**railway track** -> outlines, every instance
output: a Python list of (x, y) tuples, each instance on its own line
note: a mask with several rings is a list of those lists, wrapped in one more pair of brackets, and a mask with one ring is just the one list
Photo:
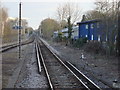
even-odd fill
[[(17, 43), (15, 44), (14, 44), (3, 46), (1, 47), (0, 52), (1, 53), (11, 49), (19, 46), (19, 44)], [(22, 42), (21, 45), (25, 45), (30, 43), (34, 41), (34, 37), (31, 37), (27, 40)]]
[[(79, 71), (69, 62), (64, 62), (54, 53), (42, 42), (43, 41), (38, 40), (36, 42), (36, 50), (38, 54), (39, 60), (37, 61), (39, 61), (38, 65), (43, 65), (48, 81), (49, 85), (51, 90), (59, 90), (63, 89), (66, 90), (64, 89), (79, 90), (101, 90), (97, 85), (84, 75)], [(39, 66), (39, 73), (41, 70), (41, 66)]]

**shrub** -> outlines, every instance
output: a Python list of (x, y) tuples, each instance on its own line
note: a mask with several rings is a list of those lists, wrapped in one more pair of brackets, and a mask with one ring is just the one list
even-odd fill
[(92, 41), (93, 42), (88, 42), (85, 47), (85, 51), (90, 52), (92, 52), (96, 54), (103, 53), (105, 53), (105, 51), (101, 43), (100, 42), (96, 42)]
[(53, 39), (57, 42), (61, 42), (62, 40), (62, 34), (63, 33), (59, 32), (57, 37), (56, 37)]
[(65, 36), (63, 38), (62, 36), (62, 41), (65, 42), (69, 39)]
[(80, 38), (78, 39), (73, 41), (73, 46), (80, 48), (81, 47), (86, 43), (87, 43), (87, 38)]

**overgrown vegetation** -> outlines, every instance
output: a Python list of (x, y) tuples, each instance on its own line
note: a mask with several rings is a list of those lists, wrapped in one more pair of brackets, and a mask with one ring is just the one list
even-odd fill
[(57, 37), (54, 38), (54, 41), (58, 42), (62, 42), (63, 37), (62, 39), (62, 34), (63, 33), (59, 32)]
[(45, 38), (49, 38), (48, 39), (52, 37), (50, 36), (52, 36), (54, 31), (59, 30), (60, 25), (58, 23), (56, 20), (49, 18), (47, 18), (42, 21), (40, 27), (39, 25), (39, 30), (41, 30), (41, 32)]
[[(118, 29), (119, 24), (118, 26), (118, 19), (117, 21), (118, 17), (117, 16), (119, 15), (118, 6), (118, 1), (116, 0), (110, 0), (112, 1), (106, 0), (96, 0), (94, 4), (95, 4), (96, 8), (94, 10), (88, 11), (84, 17), (84, 21), (96, 19), (100, 19), (101, 20), (103, 25), (104, 25), (104, 28), (101, 30), (102, 34), (103, 32), (102, 37), (106, 37), (107, 38), (106, 45), (107, 49), (106, 47), (106, 53), (108, 56), (113, 55), (116, 51), (117, 53), (117, 48), (120, 47), (120, 44), (119, 47), (117, 44), (116, 46), (115, 40), (116, 38), (114, 37), (117, 37)], [(117, 42), (119, 42), (118, 40), (120, 40), (120, 39), (118, 39)]]
[[(117, 45), (116, 46), (115, 38), (118, 32), (116, 31), (118, 31), (117, 18), (118, 20), (117, 16), (119, 12), (118, 9), (118, 1), (116, 0), (110, 0), (112, 1), (106, 0), (96, 0), (94, 4), (95, 4), (95, 9), (91, 10), (88, 11), (83, 17), (82, 21), (92, 20), (97, 19), (99, 19), (105, 27), (101, 30), (99, 31), (103, 33), (102, 36), (107, 38), (107, 40), (105, 44), (100, 42), (87, 42), (87, 38), (81, 38), (77, 40), (75, 40), (71, 39), (71, 33), (72, 27), (74, 24), (74, 22), (78, 21), (81, 15), (81, 11), (77, 6), (70, 3), (66, 3), (58, 6), (56, 14), (57, 14), (57, 20), (51, 20), (53, 21), (51, 22), (46, 23), (48, 24), (43, 24), (43, 20), (41, 25), (48, 29), (43, 29), (41, 26), (41, 32), (42, 30), (43, 34), (49, 37), (54, 34), (53, 33), (54, 31), (58, 31), (66, 27), (68, 27), (68, 37), (63, 37), (59, 32), (58, 37), (55, 38), (55, 41), (59, 42), (63, 42), (67, 45), (71, 44), (73, 46), (79, 48), (85, 45), (86, 49), (86, 51), (97, 53), (102, 53), (102, 52), (110, 56), (111, 55), (112, 55), (119, 49), (120, 45)], [(54, 21), (58, 24), (56, 24), (54, 26)], [(117, 41), (120, 40), (120, 39), (117, 39)], [(52, 27), (55, 26), (55, 28)], [(53, 25), (51, 25), (52, 23)], [(117, 46), (117, 48), (115, 47)], [(57, 27), (59, 28), (56, 28)]]
[[(2, 43), (9, 43), (13, 42), (18, 41), (18, 30), (16, 30), (17, 28), (14, 27), (16, 27), (18, 27), (18, 18), (17, 17), (15, 18), (9, 17), (8, 10), (7, 8), (3, 6), (1, 2), (0, 3), (0, 38), (2, 38)], [(28, 33), (29, 33), (30, 30), (34, 30), (29, 28), (28, 29), (28, 24), (27, 20), (22, 18), (21, 23), (22, 21), (22, 25), (20, 25), (24, 28), (21, 30), (21, 39), (25, 37), (23, 36)], [(13, 30), (13, 26), (14, 28)]]
[(88, 52), (96, 54), (105, 54), (106, 53), (105, 48), (106, 47), (102, 47), (104, 46), (100, 43), (102, 42), (97, 42), (92, 41), (88, 42), (85, 46), (85, 51)]
[(8, 12), (7, 8), (3, 7), (1, 7), (1, 2), (0, 5), (0, 36), (1, 38), (4, 34), (4, 30), (6, 23), (6, 21), (8, 17)]
[[(115, 55), (115, 45), (113, 46), (112, 44), (111, 47), (107, 45), (107, 43), (106, 42), (102, 43), (97, 41), (88, 41), (88, 39), (86, 38), (80, 38), (75, 40), (73, 39), (69, 39), (69, 44), (68, 42), (68, 38), (66, 37), (62, 37), (62, 33), (60, 33), (59, 32), (58, 37), (54, 38), (54, 41), (57, 42), (62, 43), (68, 46), (72, 46), (76, 48), (83, 49), (87, 52), (93, 53), (96, 54), (107, 55), (108, 56)], [(114, 52), (113, 50), (114, 48)]]
[(73, 40), (73, 46), (79, 48), (83, 47), (83, 44), (84, 46), (87, 42), (87, 38), (79, 38), (81, 39)]

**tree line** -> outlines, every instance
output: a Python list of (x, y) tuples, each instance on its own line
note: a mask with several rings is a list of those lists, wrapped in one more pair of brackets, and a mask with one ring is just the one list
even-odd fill
[[(16, 29), (19, 29), (14, 27), (17, 27), (19, 26), (19, 22), (18, 17), (14, 18), (16, 17), (9, 17), (8, 10), (7, 8), (1, 5), (1, 2), (0, 5), (0, 38), (2, 38), (3, 43), (6, 42), (4, 43), (8, 42), (17, 41), (18, 39), (18, 30)], [(23, 29), (21, 31), (22, 36), (24, 37), (25, 34), (30, 34), (32, 31), (33, 30), (32, 27), (29, 27), (28, 24), (27, 20), (22, 18), (21, 22), (22, 20), (22, 25)]]
[(56, 12), (56, 19), (48, 18), (42, 21), (39, 27), (39, 29), (43, 32), (41, 33), (45, 36), (43, 37), (48, 37), (50, 38), (53, 34), (54, 31), (58, 31), (64, 28), (70, 27), (69, 28), (69, 38), (71, 38), (72, 28), (72, 27), (75, 23), (75, 22), (80, 20), (81, 14), (81, 10), (78, 6), (77, 4), (71, 3), (63, 3), (65, 4), (61, 4), (57, 7)]
[[(45, 37), (49, 37), (49, 39), (52, 35), (54, 31), (58, 31), (64, 28), (68, 28), (68, 38), (71, 38), (72, 28), (72, 26), (76, 23), (74, 22), (81, 21), (79, 20), (84, 21), (92, 20), (96, 19), (100, 19), (105, 26), (106, 27), (102, 29), (101, 32), (103, 32), (103, 37), (106, 36), (107, 38), (107, 45), (109, 49), (109, 53), (114, 52), (116, 48), (120, 46), (118, 45), (117, 47), (116, 42), (118, 42), (116, 38), (118, 37), (114, 35), (117, 35), (118, 31), (118, 12), (119, 14), (118, 5), (118, 1), (116, 0), (110, 0), (112, 1), (106, 0), (97, 0), (94, 2), (95, 8), (92, 10), (87, 11), (83, 16), (82, 15), (82, 10), (80, 8), (77, 4), (73, 3), (67, 3), (61, 4), (57, 7), (56, 12), (56, 19), (49, 19), (51, 18), (46, 19), (41, 22), (39, 30), (40, 29), (41, 29)], [(55, 23), (48, 24), (46, 23), (50, 23), (50, 21)], [(81, 15), (82, 17), (82, 20), (79, 18), (81, 18)], [(56, 22), (57, 28), (55, 25)]]
[(0, 37), (2, 37), (4, 33), (4, 30), (5, 24), (7, 20), (8, 16), (8, 14), (7, 10), (8, 12), (7, 8), (1, 6), (1, 2), (0, 4)]

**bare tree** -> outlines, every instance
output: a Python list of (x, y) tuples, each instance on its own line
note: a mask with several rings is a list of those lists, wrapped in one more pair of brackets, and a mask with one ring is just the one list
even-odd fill
[(110, 51), (107, 53), (109, 54), (114, 51), (115, 45), (114, 46), (115, 37), (116, 33), (117, 35), (117, 13), (118, 15), (117, 8), (117, 2), (118, 4), (117, 0), (111, 0), (113, 1), (107, 0), (96, 0), (95, 4), (96, 6), (96, 8), (94, 10), (90, 11), (89, 10), (86, 14), (86, 20), (99, 19), (101, 19), (102, 23), (104, 26), (105, 27), (101, 29), (101, 32), (103, 32), (102, 37), (106, 38), (108, 47), (109, 47)]
[(63, 4), (58, 6), (57, 11), (57, 17), (59, 21), (61, 21), (66, 20), (67, 22), (68, 17), (71, 16), (71, 23), (73, 24), (81, 18), (81, 10), (78, 6), (77, 4), (73, 3), (65, 3)]
[(2, 25), (2, 9), (1, 11), (2, 5), (0, 0), (0, 31), (1, 33)]
[[(105, 31), (107, 35), (109, 33), (108, 29), (109, 31), (112, 26), (114, 29), (116, 29), (117, 17), (117, 2), (118, 4), (117, 0), (96, 0), (95, 4), (96, 6), (96, 8), (94, 10), (90, 11), (89, 10), (86, 14), (86, 20), (99, 19), (101, 19), (106, 27), (104, 33)], [(113, 30), (115, 31), (117, 30)]]
[[(81, 16), (81, 10), (78, 6), (77, 4), (73, 3), (64, 3), (66, 4), (59, 5), (57, 9), (57, 15), (59, 22), (62, 22), (64, 19), (68, 24), (68, 28), (69, 26), (68, 31), (70, 36), (67, 37), (71, 38), (71, 35), (72, 31), (71, 33), (72, 28), (71, 28), (76, 21), (80, 21), (79, 20)], [(61, 24), (61, 26), (62, 26), (62, 25)]]
[(8, 15), (7, 8), (3, 7), (0, 7), (0, 27), (1, 25), (0, 32), (0, 33), (2, 37), (4, 33), (2, 32), (4, 32), (4, 28), (6, 21), (8, 17)]
[(86, 15), (85, 16), (85, 21), (90, 20), (96, 19), (100, 19), (101, 15), (100, 12), (99, 12), (95, 10), (90, 10), (92, 11), (87, 11)]

